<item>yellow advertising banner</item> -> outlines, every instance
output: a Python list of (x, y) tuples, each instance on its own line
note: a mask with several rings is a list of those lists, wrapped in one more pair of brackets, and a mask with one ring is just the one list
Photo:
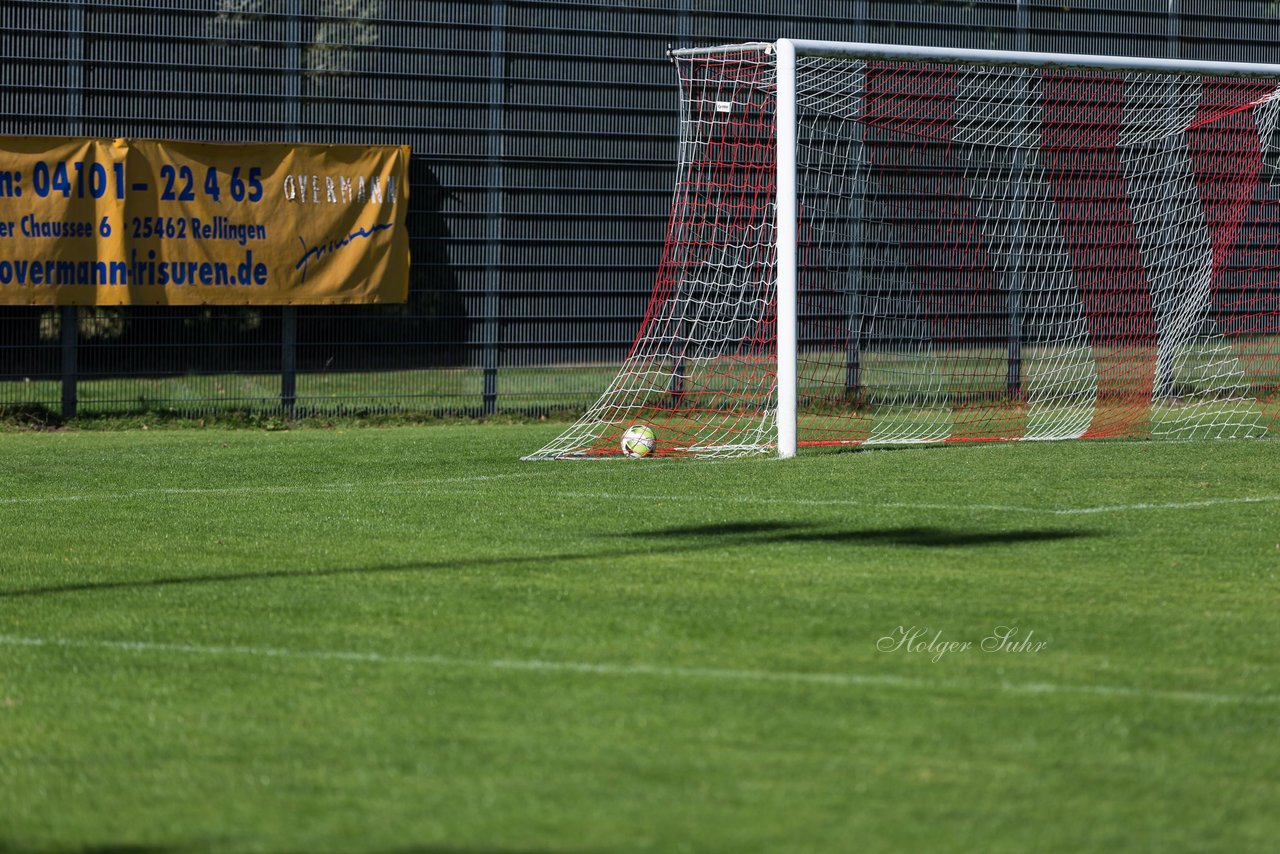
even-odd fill
[(401, 303), (408, 299), (409, 243), (406, 227), (409, 151), (407, 146), (241, 144), (51, 137), (0, 137), (0, 305), (271, 305)]

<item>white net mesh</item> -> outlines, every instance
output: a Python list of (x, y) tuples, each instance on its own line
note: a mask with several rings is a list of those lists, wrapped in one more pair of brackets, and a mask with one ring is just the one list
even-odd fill
[[(808, 57), (797, 58), (799, 261), (798, 433), (801, 446), (1094, 437), (1240, 437), (1276, 431), (1280, 377), (1280, 206), (1276, 192), (1277, 86), (1275, 79)], [(682, 91), (680, 169), (658, 281), (633, 349), (607, 392), (565, 434), (530, 458), (617, 456), (622, 432), (634, 422), (652, 426), (660, 455), (738, 455), (776, 448), (775, 137), (776, 73), (771, 52), (748, 47), (677, 59)]]

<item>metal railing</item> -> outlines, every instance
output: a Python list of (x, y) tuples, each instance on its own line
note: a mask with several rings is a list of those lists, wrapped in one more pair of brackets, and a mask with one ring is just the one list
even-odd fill
[(1259, 62), (1276, 62), (1280, 31), (1275, 4), (1250, 0), (1174, 0), (1170, 3), (998, 1), (836, 0), (808, 5), (778, 0), (656, 0), (642, 4), (566, 0), (155, 0), (9, 0), (0, 7), (0, 136), (41, 134), (237, 141), (410, 144), (410, 217), (412, 264), (409, 302), (395, 307), (226, 309), (0, 307), (0, 408), (41, 407), (64, 414), (163, 409), (194, 415), (233, 408), (280, 412), (399, 411), (466, 414), (582, 408), (592, 401), (625, 355), (644, 312), (662, 250), (675, 158), (678, 100), (667, 48), (788, 37)]

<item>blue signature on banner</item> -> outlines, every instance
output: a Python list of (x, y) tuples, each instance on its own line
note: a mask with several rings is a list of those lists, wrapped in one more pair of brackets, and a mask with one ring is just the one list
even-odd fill
[(326, 255), (332, 252), (336, 252), (358, 240), (368, 239), (377, 233), (394, 227), (394, 223), (383, 223), (367, 228), (362, 227), (341, 238), (327, 241), (310, 247), (301, 236), (297, 237), (305, 251), (294, 267), (302, 271), (301, 281), (305, 282), (309, 263), (313, 261), (318, 261)]

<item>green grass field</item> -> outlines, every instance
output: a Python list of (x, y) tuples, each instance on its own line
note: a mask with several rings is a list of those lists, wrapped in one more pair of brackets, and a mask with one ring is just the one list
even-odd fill
[(790, 460), (521, 463), (564, 425), (262, 431), (215, 430), (0, 434), (0, 852), (926, 851), (1274, 851), (1280, 843), (1280, 656), (1280, 443), (1273, 440), (1183, 443), (1010, 443), (817, 454)]

